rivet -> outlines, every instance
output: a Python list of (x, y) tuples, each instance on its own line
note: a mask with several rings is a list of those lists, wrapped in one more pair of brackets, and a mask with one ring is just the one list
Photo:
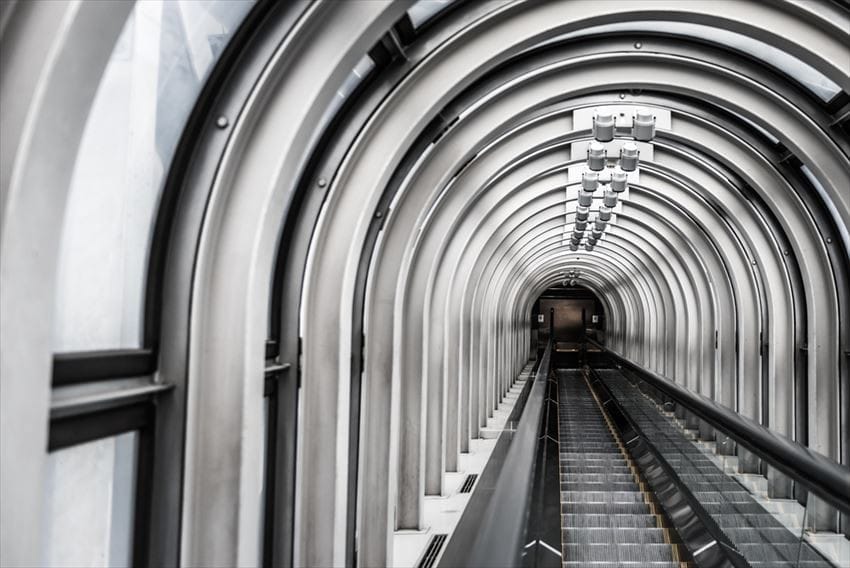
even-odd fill
[(320, 187), (325, 187), (327, 184), (327, 180), (324, 178), (319, 178), (317, 181), (317, 185)]
[(783, 251), (783, 254), (786, 256), (790, 255), (789, 254), (789, 252), (787, 249)]
[(752, 265), (756, 265), (756, 260), (752, 260), (751, 263)]
[(637, 49), (641, 49), (642, 47), (642, 43), (639, 41), (638, 41), (634, 43), (634, 47)]
[(830, 244), (832, 243), (832, 238), (830, 237), (829, 236), (826, 240), (827, 243)]
[(619, 96), (620, 99), (625, 99), (626, 96), (625, 93), (620, 93)]
[(228, 119), (224, 116), (219, 116), (216, 121), (216, 126), (221, 129), (227, 128), (229, 124), (229, 123)]
[(379, 211), (375, 213), (375, 217), (377, 218), (381, 218), (383, 215), (381, 211)]

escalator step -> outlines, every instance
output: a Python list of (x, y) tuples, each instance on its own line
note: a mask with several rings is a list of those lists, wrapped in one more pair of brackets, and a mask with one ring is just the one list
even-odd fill
[(590, 474), (574, 472), (561, 473), (561, 481), (569, 483), (572, 482), (595, 482), (595, 480), (600, 480), (597, 482), (613, 482), (626, 483), (633, 482), (635, 477), (630, 473), (613, 473), (607, 472), (599, 474), (595, 473)]
[(561, 503), (644, 503), (644, 496), (639, 492), (633, 491), (561, 491)]
[(809, 568), (825, 568), (831, 565), (808, 544), (799, 542), (799, 535), (795, 535), (764, 509), (738, 481), (727, 475), (702, 452), (669, 417), (659, 412), (657, 406), (616, 370), (600, 370), (599, 374), (623, 408), (674, 470), (704, 508), (752, 566), (778, 568), (797, 566)]
[(639, 486), (633, 482), (614, 482), (610, 481), (596, 482), (583, 482), (573, 481), (568, 482), (571, 490), (581, 492), (603, 492), (607, 491), (622, 492), (639, 492)]
[(612, 503), (561, 503), (561, 514), (607, 514), (611, 515), (618, 514), (629, 514), (646, 515), (650, 514), (649, 507), (646, 503), (639, 502), (623, 503), (610, 502)]
[(732, 528), (724, 528), (723, 531), (735, 544), (758, 543), (764, 542), (794, 544), (798, 542), (799, 538), (785, 528), (781, 527), (774, 528), (770, 527), (761, 528), (749, 527), (744, 528), (738, 527)]
[(734, 512), (726, 515), (716, 516), (715, 520), (721, 527), (744, 528), (750, 527), (753, 528), (784, 528), (778, 520), (768, 513), (752, 514), (735, 514)]
[(645, 561), (629, 562), (607, 562), (603, 561), (599, 562), (591, 561), (566, 561), (562, 563), (564, 568), (580, 568), (584, 567), (599, 568), (679, 568), (680, 564), (676, 562), (649, 562)]
[(586, 543), (597, 544), (665, 544), (664, 530), (659, 528), (563, 528), (562, 533), (562, 542), (569, 544), (582, 544)]
[(808, 545), (804, 543), (802, 547), (798, 544), (740, 544), (736, 546), (745, 557), (752, 562), (796, 562), (799, 553), (800, 561), (814, 562), (821, 560), (820, 556)]
[(671, 546), (666, 544), (621, 544), (614, 546), (607, 544), (573, 544), (567, 543), (563, 545), (564, 551), (564, 561), (587, 562), (610, 562), (615, 561), (619, 563), (626, 562), (673, 562)]
[(646, 513), (631, 513), (627, 514), (617, 513), (608, 514), (590, 513), (575, 514), (575, 513), (561, 514), (563, 528), (657, 528), (657, 518), (653, 515)]

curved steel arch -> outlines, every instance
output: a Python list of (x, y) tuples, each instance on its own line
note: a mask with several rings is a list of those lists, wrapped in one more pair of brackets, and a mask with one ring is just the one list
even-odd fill
[[(257, 446), (259, 393), (251, 378), (262, 373), (262, 345), (274, 244), (288, 199), (319, 149), (313, 149), (316, 121), (346, 73), (403, 12), (407, 5), (327, 3), (305, 13), (266, 69), (242, 115), (233, 124), (212, 192), (199, 191), (204, 201), (210, 195), (191, 296), (190, 400), (182, 559), (188, 563), (239, 563), (252, 557), (258, 505), (249, 497), (258, 487), (251, 475)], [(345, 482), (321, 476), (347, 464), (349, 432), (346, 421), (353, 296), (364, 241), (383, 191), (409, 145), (458, 92), (526, 48), (564, 32), (627, 19), (700, 21), (768, 40), (815, 67), (848, 91), (846, 12), (817, 13), (800, 3), (739, 2), (732, 11), (725, 2), (693, 3), (650, 0), (646, 3), (575, 1), (565, 9), (520, 2), (497, 8), (472, 7), (479, 16), (471, 20), (458, 19), (442, 42), (417, 46), (422, 52), (411, 63), (350, 149), (335, 177), (314, 241), (302, 306), (319, 321), (304, 318), (305, 348), (304, 429), (316, 439), (302, 440), (300, 452), (297, 561), (331, 565), (345, 560), (346, 504), (353, 499)], [(642, 62), (621, 82), (671, 91), (678, 77), (706, 83), (693, 72), (703, 68), (722, 78), (724, 97), (702, 96), (757, 123), (774, 122), (784, 144), (807, 165), (825, 186), (823, 199), (836, 227), (847, 226), (850, 201), (841, 191), (848, 181), (846, 147), (835, 143), (822, 122), (762, 85), (711, 65), (667, 57), (682, 67), (646, 82), (636, 75), (665, 58), (646, 55), (619, 57), (587, 57), (594, 64)], [(714, 158), (736, 167), (717, 147), (735, 148), (735, 159), (758, 166), (757, 176), (736, 168), (760, 192), (778, 182), (790, 195), (764, 197), (788, 236), (805, 235), (804, 243), (790, 242), (802, 267), (808, 334), (813, 339), (809, 373), (817, 379), (812, 392), (820, 398), (839, 382), (821, 379), (847, 367), (837, 364), (847, 333), (832, 319), (846, 304), (836, 288), (836, 261), (813, 215), (774, 167), (757, 157), (736, 155), (740, 147), (718, 130)], [(57, 200), (46, 215), (37, 199), (6, 200), (9, 195), (20, 196), (20, 176), (39, 166), (40, 150), (57, 150), (56, 142), (32, 136), (25, 143), (37, 149), (16, 162), (11, 187), (4, 169), (3, 185), (4, 213), (2, 266), (4, 278), (2, 311), (6, 315), (20, 298), (25, 306), (50, 305), (56, 232), (45, 220), (61, 216), (66, 188), (61, 180), (50, 180)], [(41, 387), (49, 381), (44, 363), (50, 353), (41, 328), (33, 324), (14, 334), (41, 365), (4, 357), (4, 389), (23, 371), (30, 370)], [(835, 457), (840, 436), (834, 430), (841, 416), (834, 404), (812, 422), (813, 446)], [(102, 17), (106, 32), (91, 40), (93, 57), (79, 64), (89, 78), (98, 76), (110, 36), (124, 19)], [(41, 228), (49, 230), (32, 241), (48, 253), (30, 260), (8, 250)], [(45, 416), (44, 387), (17, 399), (33, 403), (35, 431), (42, 431)], [(72, 101), (55, 101), (58, 110), (85, 108), (93, 96), (91, 83), (85, 80)], [(329, 392), (342, 419), (316, 420)], [(235, 451), (219, 464), (210, 440), (229, 442)], [(47, 73), (44, 87), (54, 99), (63, 83)], [(66, 163), (79, 136), (72, 131), (60, 156)], [(28, 453), (27, 471), (39, 472), (44, 457)], [(23, 274), (46, 276), (41, 288), (30, 290)], [(197, 473), (221, 464), (220, 476), (204, 480)], [(228, 342), (221, 331), (232, 326), (239, 341)], [(499, 343), (522, 330), (518, 324), (498, 337)], [(161, 357), (186, 360), (186, 355), (165, 349)], [(333, 546), (319, 548), (319, 535), (329, 535)], [(756, 112), (762, 102), (769, 113), (765, 121)], [(686, 124), (682, 134), (706, 132)], [(11, 336), (4, 316), (4, 348)], [(36, 96), (30, 109), (46, 108)], [(87, 113), (70, 114), (80, 125)], [(599, 88), (611, 88), (621, 83), (601, 83)], [(541, 272), (541, 287), (550, 278)], [(409, 117), (397, 118), (407, 108)]]

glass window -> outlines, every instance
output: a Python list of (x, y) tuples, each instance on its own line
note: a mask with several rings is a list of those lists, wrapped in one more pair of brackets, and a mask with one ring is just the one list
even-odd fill
[(413, 28), (417, 29), (425, 23), (433, 18), (450, 4), (454, 0), (420, 0), (408, 10), (408, 15), (411, 21)]
[(127, 567), (132, 565), (132, 549), (138, 436), (135, 431), (117, 436), (98, 440), (55, 451), (48, 454), (45, 482), (45, 494), (43, 516), (43, 548), (42, 565), (48, 567), (73, 567), (94, 566)]
[(563, 35), (545, 43), (552, 43), (578, 37), (617, 32), (661, 32), (703, 39), (744, 53), (766, 63), (791, 77), (825, 102), (829, 101), (842, 90), (839, 86), (813, 67), (788, 53), (761, 41), (738, 33), (706, 25), (683, 22), (661, 21), (659, 22), (622, 22), (590, 27)]
[(228, 40), (253, 5), (253, 0), (147, 0), (135, 4), (103, 75), (85, 129), (73, 173), (61, 240), (53, 347), (56, 352), (137, 347), (141, 346), (143, 299), (151, 234), (164, 181), (185, 123), (207, 76)]

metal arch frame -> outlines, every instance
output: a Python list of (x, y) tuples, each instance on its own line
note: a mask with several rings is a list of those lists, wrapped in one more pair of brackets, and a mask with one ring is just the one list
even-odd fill
[[(622, 289), (627, 292), (620, 294), (620, 303), (622, 307), (623, 319), (630, 322), (638, 322), (643, 320), (643, 314), (658, 305), (648, 299), (656, 297), (648, 291), (650, 288), (646, 280), (634, 278), (630, 273), (630, 267), (633, 261), (621, 255), (621, 251), (603, 245), (603, 249), (607, 248), (609, 253), (617, 257), (620, 262), (616, 263), (609, 262), (606, 270), (599, 270), (600, 274), (607, 274), (607, 281), (611, 290)], [(511, 286), (513, 291), (509, 294), (516, 294), (517, 290), (529, 288), (522, 279), (529, 280), (533, 274), (537, 279), (541, 277), (542, 273), (549, 269), (554, 259), (563, 258), (568, 258), (569, 254), (561, 244), (548, 247), (537, 255), (535, 264), (529, 267), (528, 274), (522, 275), (513, 275)], [(622, 328), (626, 334), (629, 328), (623, 324)], [(612, 321), (618, 322), (615, 316)], [(595, 255), (588, 254), (593, 259)]]
[[(752, 63), (740, 64), (736, 61), (720, 56), (715, 56), (711, 53), (705, 54), (705, 44), (697, 55), (688, 47), (655, 38), (650, 42), (641, 34), (642, 41), (653, 51), (663, 51), (709, 61), (713, 64), (733, 69), (755, 79), (760, 83), (777, 92), (782, 92), (785, 97), (794, 100), (804, 113), (815, 121), (823, 131), (831, 130), (835, 134), (835, 118), (830, 116), (823, 109), (823, 105), (819, 105), (800, 98), (798, 93), (787, 88), (787, 83), (781, 85), (778, 78), (766, 75), (763, 68), (754, 67)], [(600, 48), (614, 50), (619, 42), (615, 40), (582, 40), (576, 44), (570, 43), (569, 53), (580, 54)], [(832, 138), (835, 143), (848, 153), (848, 143), (840, 136)], [(549, 51), (541, 57), (549, 61), (553, 56)], [(850, 259), (850, 251), (845, 252)], [(777, 71), (778, 76), (783, 75)]]
[[(766, 341), (771, 347), (766, 358), (766, 370), (771, 387), (776, 386), (776, 367), (793, 369), (792, 349), (794, 332), (793, 319), (789, 313), (793, 308), (793, 299), (789, 293), (789, 282), (781, 260), (782, 256), (777, 246), (771, 228), (758, 213), (757, 209), (745, 207), (730, 217), (737, 222), (729, 223), (728, 216), (720, 220), (739, 244), (736, 250), (742, 250), (745, 256), (738, 261), (746, 264), (750, 258), (755, 258), (754, 250), (760, 251), (759, 260), (755, 265), (755, 270), (762, 275), (757, 281), (762, 303), (765, 307), (761, 311), (762, 321), (760, 327), (766, 334)], [(793, 437), (793, 421), (782, 413), (778, 421), (773, 416), (762, 417), (771, 427)], [(712, 172), (721, 186), (731, 186), (718, 172)], [(782, 384), (793, 392), (793, 372)], [(715, 221), (713, 215), (699, 215), (695, 219)], [(663, 167), (661, 162), (646, 166), (647, 171)], [(742, 231), (744, 225), (751, 227), (759, 227), (760, 230)], [(668, 177), (678, 177), (673, 171), (667, 170), (664, 175)], [(702, 193), (710, 192), (705, 184), (701, 184)], [(664, 150), (663, 143), (658, 143), (657, 150)], [(722, 198), (718, 201), (728, 203), (732, 200)], [(730, 187), (732, 195), (741, 195)], [(679, 199), (691, 197), (686, 192)], [(717, 231), (711, 231), (713, 235), (724, 234)], [(698, 194), (693, 194), (698, 200), (703, 201)], [(682, 154), (682, 162), (689, 158)], [(742, 216), (748, 216), (745, 222)], [(669, 156), (664, 159), (669, 162)]]
[[(736, 155), (737, 162), (730, 161), (727, 153), (732, 146), (727, 138), (713, 131), (710, 125), (702, 124), (700, 143), (706, 154), (724, 163), (756, 189), (761, 197), (774, 213), (783, 231), (798, 238), (789, 241), (789, 247), (795, 251), (794, 257), (800, 265), (806, 299), (807, 328), (809, 341), (822, 345), (839, 339), (836, 330), (837, 322), (831, 321), (838, 310), (836, 299), (837, 291), (833, 285), (832, 268), (826, 254), (826, 244), (817, 230), (814, 222), (793, 191), (763, 191), (771, 182), (787, 186), (787, 181), (767, 163), (765, 159), (755, 154)], [(817, 367), (823, 363), (809, 358), (808, 376), (827, 377), (830, 373)], [(693, 130), (689, 124), (681, 124), (677, 136), (688, 136)], [(802, 240), (801, 235), (811, 235), (810, 239)], [(826, 361), (836, 359), (824, 355)]]
[[(813, 24), (809, 27), (813, 28), (814, 32), (812, 35), (817, 35), (819, 41), (821, 45), (825, 45), (827, 48), (831, 45), (835, 48), (834, 44), (830, 44), (829, 38), (824, 39), (820, 34), (820, 31), (816, 25)], [(795, 50), (799, 50), (799, 52), (804, 54), (803, 58), (808, 60), (812, 59), (814, 53), (801, 47), (796, 44), (793, 46)], [(824, 68), (829, 67), (835, 73), (835, 65), (831, 66), (827, 63), (823, 63), (821, 59), (815, 59), (816, 62), (818, 62), (818, 65), (822, 65)], [(817, 21), (817, 16), (812, 16), (809, 20), (810, 23), (812, 20)], [(834, 53), (835, 49), (829, 51), (829, 53)], [(5, 254), (4, 256), (4, 261), (8, 258)], [(812, 57), (806, 57), (806, 54), (811, 55)], [(753, 29), (753, 27), (751, 26), (746, 29)], [(760, 21), (768, 21), (766, 20), (757, 20)], [(830, 28), (830, 29), (834, 31), (834, 28)], [(774, 36), (778, 37), (775, 33)], [(755, 19), (750, 21), (756, 21)], [(747, 24), (741, 24), (745, 26)], [(828, 51), (824, 51), (825, 54)], [(4, 313), (7, 313), (4, 309)]]
[[(305, 163), (314, 134), (313, 126), (354, 64), (404, 11), (406, 4), (316, 4), (300, 22), (295, 33), (311, 39), (283, 44), (255, 88), (251, 99), (236, 122), (217, 176), (198, 253), (193, 308), (190, 386), (203, 376), (206, 389), (190, 393), (190, 421), (182, 562), (190, 564), (251, 563), (255, 548), (259, 503), (248, 497), (258, 494), (258, 480), (251, 472), (258, 466), (258, 436), (244, 434), (259, 431), (261, 383), (250, 378), (262, 376), (268, 297), (277, 231), (284, 213), (286, 195), (298, 180), (296, 173)], [(334, 547), (322, 546), (324, 536), (301, 533), (296, 535), (295, 562), (328, 565), (344, 561), (344, 536), (333, 537)], [(306, 427), (320, 432), (325, 426), (305, 424), (311, 418), (318, 418), (321, 412), (309, 409), (320, 402), (308, 396), (302, 403), (301, 432)], [(311, 496), (340, 512), (335, 518), (342, 520), (345, 506), (324, 488)], [(324, 43), (315, 30), (329, 26), (343, 30)], [(241, 341), (235, 344), (214, 333), (227, 327)], [(298, 497), (306, 497), (305, 483), (317, 477), (299, 470), (302, 489)], [(223, 462), (219, 446), (224, 443), (237, 449)], [(307, 531), (316, 524), (296, 521), (296, 530)], [(320, 517), (323, 507), (317, 504), (309, 513)], [(252, 218), (252, 231), (245, 231), (244, 218)], [(222, 422), (221, 408), (228, 408), (227, 420)], [(244, 293), (235, 292), (236, 285), (247, 287)], [(296, 519), (304, 509), (296, 502)], [(302, 57), (292, 57), (292, 49), (300, 50)], [(236, 297), (246, 298), (247, 303), (233, 301)], [(334, 472), (334, 464), (323, 468)], [(205, 437), (194, 436), (203, 429)]]

